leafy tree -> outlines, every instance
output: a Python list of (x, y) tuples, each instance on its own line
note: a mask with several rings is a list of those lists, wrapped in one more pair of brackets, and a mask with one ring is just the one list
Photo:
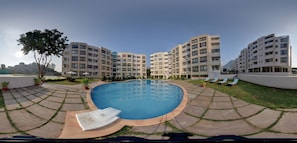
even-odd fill
[(34, 58), (37, 64), (38, 70), (38, 78), (43, 79), (44, 76), (47, 68), (51, 62), (52, 60), (52, 56), (56, 56), (58, 57), (62, 56), (63, 52), (67, 45), (66, 42), (68, 41), (67, 37), (62, 37), (63, 33), (58, 31), (59, 30), (55, 29), (50, 30), (46, 29), (43, 31), (37, 30), (26, 32), (28, 33), (22, 34), (21, 34), (19, 39), (16, 41), (18, 41), (18, 45), (23, 45), (23, 48), (21, 49), (26, 56), (29, 52), (34, 52)]

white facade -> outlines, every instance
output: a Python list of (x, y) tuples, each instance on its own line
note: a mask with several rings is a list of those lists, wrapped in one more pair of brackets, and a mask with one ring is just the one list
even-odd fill
[(150, 63), (151, 77), (161, 79), (168, 79), (170, 77), (171, 73), (170, 65), (169, 60), (170, 62), (169, 56), (172, 55), (168, 52), (156, 52), (158, 53), (151, 54), (150, 57)]
[(83, 76), (83, 73), (89, 73), (89, 75), (87, 76), (99, 78), (104, 76), (108, 78), (109, 76), (110, 78), (112, 70), (111, 67), (111, 51), (105, 48), (101, 47), (101, 48), (93, 46), (91, 46), (85, 43), (77, 42), (71, 42), (66, 48), (63, 53), (62, 64), (62, 74), (63, 76), (67, 75), (67, 72), (71, 71), (76, 73), (76, 76)]
[(113, 56), (113, 62), (114, 60), (113, 67), (113, 77), (117, 79), (129, 78), (133, 77), (138, 78), (146, 78), (146, 55), (142, 54), (136, 54), (125, 52), (114, 52), (112, 56)]
[(176, 47), (171, 50), (172, 54), (172, 76), (177, 77), (195, 78), (206, 77), (211, 73), (219, 73), (221, 70), (220, 44), (220, 37), (217, 35), (212, 35), (204, 34), (206, 35), (202, 35), (191, 38), (190, 41)]
[(281, 36), (277, 37), (273, 34), (269, 35), (260, 37), (255, 41), (249, 44), (248, 47), (242, 50), (239, 56), (239, 72), (247, 73), (248, 71), (249, 73), (256, 72), (291, 72), (292, 62), (291, 48), (289, 36)]

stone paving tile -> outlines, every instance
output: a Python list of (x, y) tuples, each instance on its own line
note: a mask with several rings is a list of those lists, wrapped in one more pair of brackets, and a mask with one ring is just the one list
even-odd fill
[(56, 115), (52, 120), (53, 121), (60, 123), (64, 123), (65, 122), (65, 118), (66, 112), (62, 111), (59, 111)]
[(40, 99), (44, 99), (48, 97), (49, 95), (50, 94), (40, 93), (35, 93), (34, 95), (37, 97), (42, 98)]
[(232, 102), (235, 108), (245, 106), (250, 104), (250, 103), (240, 100), (235, 100), (233, 101), (232, 99)]
[(297, 113), (293, 113), (287, 112), (289, 113), (284, 113), (283, 115), (275, 126), (274, 125), (271, 129), (275, 131), (279, 131), (285, 133), (297, 133), (297, 123), (296, 121), (297, 117)]
[[(229, 95), (226, 94), (219, 91), (216, 91), (215, 96), (218, 97), (228, 97), (229, 99)], [(229, 101), (229, 100), (228, 99), (228, 101)]]
[(66, 96), (66, 91), (65, 93), (55, 92), (52, 94), (52, 97), (56, 97), (65, 98)]
[(76, 98), (80, 97), (80, 94), (77, 94), (77, 91), (76, 93), (72, 92), (68, 92), (67, 94), (67, 98)]
[(85, 108), (84, 104), (65, 104), (67, 103), (63, 104), (63, 105), (61, 110), (64, 111), (71, 111), (84, 110)]
[(62, 103), (63, 102), (65, 98), (62, 98), (53, 96), (49, 96), (47, 99), (49, 101), (57, 102), (58, 103)]
[(221, 122), (215, 121), (201, 120), (199, 123), (192, 127), (188, 127), (187, 130), (194, 133), (201, 135), (208, 136), (216, 136), (224, 134), (225, 135), (243, 135), (255, 133), (259, 131), (260, 129), (252, 127), (244, 121), (243, 120), (229, 121), (223, 121)]
[(58, 138), (61, 133), (63, 129), (63, 124), (56, 123), (52, 122), (48, 122), (48, 123), (41, 127), (36, 129), (31, 130), (26, 133), (30, 133), (28, 134), (32, 135), (45, 138)]
[(7, 92), (3, 92), (2, 90), (2, 95), (4, 99), (4, 100), (13, 99), (14, 99), (11, 93)]
[(16, 132), (16, 131), (10, 123), (7, 117), (5, 112), (0, 112), (0, 117), (1, 121), (0, 128), (0, 135), (4, 133), (9, 133)]
[(151, 134), (159, 132), (170, 131), (172, 131), (172, 128), (168, 126), (166, 126), (163, 124), (156, 124), (158, 125), (144, 126), (138, 126), (132, 127), (131, 131), (134, 132), (139, 132)]
[(17, 93), (12, 94), (14, 98), (20, 98), (24, 96), (25, 95), (20, 94), (22, 93), (17, 92)]
[(170, 119), (170, 123), (174, 125), (176, 127), (180, 129), (182, 129), (193, 125), (198, 121), (200, 120), (198, 118), (187, 115), (184, 113), (180, 113), (178, 116), (171, 120)]
[(44, 120), (37, 117), (29, 113), (23, 109), (21, 110), (17, 110), (11, 111), (10, 110), (9, 115), (13, 123), (19, 129), (23, 131), (24, 131), (36, 128), (40, 126), (46, 122), (48, 121), (46, 120)]
[(131, 136), (136, 137), (148, 139), (152, 140), (152, 142), (156, 142), (153, 140), (167, 140), (170, 138), (168, 137), (157, 135), (133, 135)]
[(213, 102), (222, 102), (220, 101), (230, 102), (231, 101), (230, 97), (222, 96), (217, 96), (217, 93), (213, 98)]
[(30, 101), (25, 101), (27, 102), (22, 102), (20, 103), (23, 108), (25, 108), (34, 104), (36, 104)]
[(242, 117), (247, 117), (252, 115), (255, 114), (261, 110), (262, 110), (265, 108), (262, 106), (252, 104), (248, 104), (250, 105), (243, 106), (236, 108), (236, 109)]
[(6, 105), (6, 109), (9, 110), (13, 110), (19, 109), (23, 108), (19, 105), (21, 104), (9, 104), (11, 105)]
[(44, 100), (39, 103), (39, 104), (45, 107), (56, 110), (60, 108), (61, 104), (62, 103), (59, 103), (47, 100)]
[(42, 100), (44, 99), (37, 97), (36, 97), (32, 100), (34, 103), (38, 103)]
[(19, 97), (21, 98), (17, 98), (15, 99), (19, 102), (18, 103), (30, 101), (28, 99), (24, 97)]
[(230, 102), (212, 102), (209, 106), (210, 109), (229, 109), (233, 108), (233, 104)]
[(37, 104), (35, 104), (31, 106), (26, 109), (31, 112), (33, 114), (43, 119), (48, 120), (52, 118), (52, 117), (56, 112), (56, 110), (49, 109), (45, 107), (43, 107)]
[(200, 106), (198, 107), (208, 108), (211, 102), (207, 101), (202, 101), (194, 100), (189, 104), (191, 105)]
[(82, 103), (82, 102), (81, 98), (66, 98), (65, 101), (65, 103)]
[(295, 139), (296, 142), (297, 136), (296, 134), (277, 133), (273, 132), (260, 132), (260, 133), (249, 136), (244, 136), (247, 138), (252, 138), (250, 139), (255, 138), (260, 138), (265, 139), (270, 138), (274, 139), (277, 138), (279, 139), (284, 138), (288, 138)]
[(19, 90), (18, 89), (19, 93), (21, 93), (22, 96), (27, 96), (32, 94), (24, 90)]
[(203, 117), (203, 118), (213, 120), (222, 120), (220, 121), (227, 120), (232, 120), (239, 119), (241, 118), (237, 112), (233, 109), (219, 110), (208, 109), (204, 116)]
[(197, 95), (188, 93), (188, 98), (190, 99), (194, 99)]
[(0, 112), (4, 112), (5, 110), (5, 108), (0, 108)]
[(234, 101), (238, 101), (240, 99), (230, 96), (231, 100)]
[(9, 100), (4, 100), (5, 105), (9, 105), (18, 104), (18, 102), (14, 99), (7, 99)]
[(266, 128), (274, 123), (279, 117), (281, 113), (280, 111), (276, 111), (272, 110), (266, 108), (266, 109), (259, 113), (249, 118), (247, 118), (247, 122), (248, 121), (252, 124), (258, 127), (262, 128)]
[(191, 105), (187, 105), (184, 110), (184, 112), (188, 113), (194, 116), (201, 117), (207, 109), (208, 108), (205, 108), (197, 106)]
[(202, 101), (200, 100), (205, 101), (210, 101), (208, 102), (212, 101), (212, 98), (214, 97), (210, 96), (200, 95), (198, 96), (193, 100)]

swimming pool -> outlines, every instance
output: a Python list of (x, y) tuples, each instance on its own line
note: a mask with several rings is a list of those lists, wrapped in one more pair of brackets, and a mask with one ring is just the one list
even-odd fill
[(94, 88), (91, 92), (91, 97), (94, 104), (100, 109), (109, 107), (113, 107), (121, 110), (122, 111), (119, 116), (123, 119), (137, 120), (140, 119), (147, 119), (156, 117), (161, 116), (170, 112), (176, 108), (180, 104), (183, 97), (183, 90), (179, 87), (175, 85), (169, 84), (159, 80), (132, 80), (127, 82), (117, 82), (106, 84), (101, 85)]

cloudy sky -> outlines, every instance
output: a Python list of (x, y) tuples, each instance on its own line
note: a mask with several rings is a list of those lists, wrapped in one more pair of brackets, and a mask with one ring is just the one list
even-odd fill
[[(11, 66), (24, 62), (27, 64), (34, 62), (32, 54), (28, 55), (23, 55), (20, 51), (22, 47), (17, 45), (17, 40), (21, 34), (34, 30), (57, 29), (62, 32), (67, 36), (70, 42), (84, 42), (94, 46), (103, 47), (119, 52), (129, 52), (149, 55), (156, 52), (168, 51), (177, 45), (188, 41), (192, 37), (204, 34), (216, 35), (220, 35), (221, 39), (221, 56), (223, 65), (237, 57), (242, 49), (255, 40), (260, 37), (273, 33), (277, 36), (288, 35), (290, 36), (293, 53), (293, 67), (297, 67), (297, 1), (295, 0), (0, 0), (0, 64)], [(56, 70), (61, 71), (61, 58), (53, 58), (56, 65)]]

